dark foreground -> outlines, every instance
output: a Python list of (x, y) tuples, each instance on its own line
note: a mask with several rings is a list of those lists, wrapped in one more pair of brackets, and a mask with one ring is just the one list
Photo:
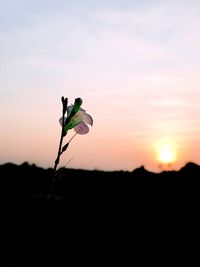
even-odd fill
[[(57, 266), (98, 265), (114, 265), (123, 250), (130, 253), (132, 261), (130, 265), (139, 260), (141, 267), (146, 260), (150, 264), (164, 265), (162, 263), (175, 264), (180, 263), (180, 259), (192, 263), (198, 250), (199, 236), (199, 189), (200, 167), (192, 163), (188, 164), (178, 172), (164, 172), (160, 174), (149, 173), (143, 167), (131, 172), (110, 172), (75, 170), (67, 169), (60, 173), (59, 179), (55, 185), (52, 197), (47, 200), (44, 196), (50, 185), (52, 170), (39, 168), (25, 163), (19, 166), (12, 164), (7, 164), (0, 166), (2, 206), (1, 211), (1, 238), (2, 256), (0, 260), (0, 266)], [(126, 256), (121, 265), (125, 266)]]

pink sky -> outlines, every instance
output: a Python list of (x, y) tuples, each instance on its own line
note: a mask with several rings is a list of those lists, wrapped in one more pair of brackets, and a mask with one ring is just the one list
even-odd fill
[[(108, 170), (132, 170), (143, 165), (149, 170), (159, 171), (156, 155), (158, 145), (168, 143), (176, 153), (176, 161), (172, 164), (176, 170), (190, 160), (200, 164), (199, 140), (200, 132), (200, 108), (199, 104), (200, 94), (200, 58), (199, 17), (200, 5), (199, 1), (116, 1), (87, 2), (77, 1), (47, 1), (32, 1), (14, 0), (2, 4), (0, 12), (0, 56), (1, 60), (0, 71), (1, 88), (0, 93), (1, 124), (0, 147), (1, 154), (0, 163), (9, 162), (21, 163), (25, 161), (45, 167), (53, 167), (61, 130), (58, 121), (61, 115), (61, 95), (68, 97), (71, 104), (77, 96), (83, 98), (83, 107), (94, 118), (94, 125), (87, 135), (76, 137), (71, 144), (68, 151), (63, 155), (61, 165), (65, 165), (73, 157), (68, 167), (73, 168)], [(73, 134), (73, 129), (66, 140)]]

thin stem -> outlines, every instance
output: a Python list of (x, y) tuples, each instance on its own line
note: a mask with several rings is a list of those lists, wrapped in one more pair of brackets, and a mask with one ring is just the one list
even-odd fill
[(60, 160), (60, 155), (62, 154), (61, 152), (62, 146), (64, 135), (64, 113), (63, 111), (62, 120), (62, 127), (60, 141), (58, 150), (57, 157), (55, 161), (55, 163), (53, 171), (53, 178), (55, 178), (55, 175), (57, 168), (58, 165)]
[[(53, 190), (54, 184), (56, 180), (56, 175), (57, 167), (60, 161), (60, 157), (63, 152), (62, 149), (62, 145), (64, 136), (64, 132), (65, 116), (64, 118), (65, 113), (65, 109), (63, 107), (62, 120), (62, 127), (60, 141), (57, 155), (54, 166), (53, 171), (53, 176), (49, 190), (47, 194), (47, 198), (51, 197), (52, 192)], [(68, 143), (69, 144), (78, 133), (77, 131), (70, 139)]]
[(57, 155), (54, 166), (53, 171), (53, 176), (49, 190), (46, 196), (48, 199), (51, 195), (53, 190), (54, 184), (56, 180), (56, 175), (57, 167), (59, 163), (61, 154), (62, 154), (61, 149), (62, 149), (62, 145), (64, 136), (64, 122), (65, 118), (64, 117), (65, 113), (63, 110), (62, 117), (62, 128), (61, 133), (59, 146)]
[(70, 139), (68, 142), (69, 144), (71, 142), (74, 137), (79, 133), (77, 131)]
[(72, 157), (64, 166), (57, 171), (56, 176), (56, 180), (58, 181), (62, 175), (66, 166), (74, 159)]

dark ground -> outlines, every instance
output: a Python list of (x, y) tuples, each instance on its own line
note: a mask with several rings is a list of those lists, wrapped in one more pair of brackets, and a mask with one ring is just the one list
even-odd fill
[[(131, 255), (132, 263), (139, 261), (136, 266), (145, 265), (144, 260), (153, 265), (163, 263), (179, 265), (181, 259), (185, 264), (189, 259), (190, 266), (199, 252), (199, 189), (200, 167), (193, 163), (189, 163), (179, 171), (163, 172), (159, 174), (150, 173), (142, 167), (130, 172), (108, 172), (65, 169), (54, 187), (54, 196), (47, 201), (44, 197), (44, 193), (48, 190), (52, 174), (52, 169), (44, 169), (25, 163), (19, 166), (10, 163), (0, 166), (1, 192), (2, 199), (1, 204), (1, 245), (2, 256), (0, 260), (0, 266), (65, 266), (90, 265), (95, 266), (103, 261), (101, 265), (114, 265), (123, 251)], [(125, 265), (126, 256), (121, 265)], [(109, 264), (107, 256), (112, 263)]]

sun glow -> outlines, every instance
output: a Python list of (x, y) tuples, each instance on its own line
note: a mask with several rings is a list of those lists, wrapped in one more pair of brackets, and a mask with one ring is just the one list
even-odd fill
[(176, 158), (176, 155), (175, 150), (171, 145), (167, 144), (161, 144), (163, 145), (159, 145), (157, 150), (157, 154), (158, 160), (160, 163), (170, 164), (174, 162)]

